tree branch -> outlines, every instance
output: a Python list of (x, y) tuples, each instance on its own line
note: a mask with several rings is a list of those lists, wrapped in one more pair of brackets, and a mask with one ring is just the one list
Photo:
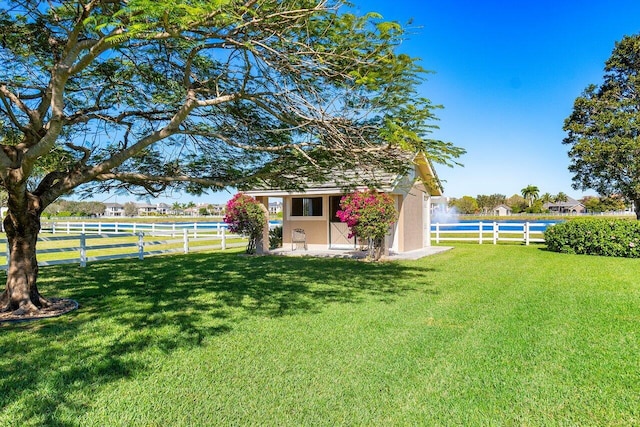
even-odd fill
[[(27, 106), (19, 97), (9, 90), (5, 84), (0, 84), (0, 94), (6, 106), (8, 101), (9, 101), (28, 116), (34, 130), (40, 128), (41, 122), (39, 116), (36, 112), (28, 108)], [(10, 115), (13, 116), (12, 121), (18, 126), (22, 129), (25, 128), (17, 123), (19, 123), (11, 111)], [(8, 111), (10, 112), (12, 108), (8, 107)]]
[(75, 145), (69, 142), (65, 144), (65, 145), (73, 150), (78, 151), (83, 153), (83, 156), (81, 160), (80, 159), (80, 164), (85, 165), (89, 159), (91, 155), (92, 151), (89, 149), (85, 147)]

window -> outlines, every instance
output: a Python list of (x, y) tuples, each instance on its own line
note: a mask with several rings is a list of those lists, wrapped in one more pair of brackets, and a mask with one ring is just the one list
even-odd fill
[(304, 216), (321, 217), (323, 214), (323, 208), (322, 197), (306, 197), (302, 198), (292, 198), (291, 216)]
[(330, 199), (330, 213), (329, 211), (330, 216), (329, 221), (332, 222), (341, 222), (341, 221), (336, 215), (337, 211), (340, 210), (340, 202), (343, 196), (331, 196)]

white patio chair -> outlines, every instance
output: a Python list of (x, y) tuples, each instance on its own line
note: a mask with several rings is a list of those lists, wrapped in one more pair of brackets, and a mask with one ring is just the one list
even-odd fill
[[(293, 251), (298, 248), (299, 248), (299, 244), (303, 244), (305, 250), (307, 250), (306, 235), (304, 229), (297, 228), (292, 230), (292, 251)], [(295, 244), (295, 249), (294, 247)]]

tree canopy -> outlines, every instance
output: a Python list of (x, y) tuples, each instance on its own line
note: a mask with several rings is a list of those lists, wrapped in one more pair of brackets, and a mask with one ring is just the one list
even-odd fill
[(449, 202), (449, 207), (455, 208), (458, 213), (463, 214), (473, 214), (478, 212), (479, 208), (477, 200), (471, 196), (466, 195), (461, 198), (453, 199)]
[(537, 200), (539, 196), (539, 191), (540, 191), (538, 187), (534, 185), (529, 185), (527, 186), (521, 190), (522, 197), (526, 199), (528, 203), (528, 207), (531, 208), (535, 200)]
[(408, 167), (403, 151), (424, 151), (431, 160), (451, 165), (464, 151), (450, 143), (430, 139), (436, 106), (417, 92), (427, 74), (416, 59), (397, 51), (406, 30), (397, 22), (387, 22), (374, 12), (357, 17), (343, 0), (82, 0), (71, 1), (18, 0), (0, 2), (0, 184), (8, 193), (8, 217), (4, 220), (12, 256), (6, 291), (0, 295), (0, 307), (36, 307), (47, 302), (34, 289), (37, 272), (35, 248), (41, 212), (57, 198), (74, 191), (84, 194), (116, 190), (155, 195), (171, 189), (196, 194), (211, 188), (263, 186), (298, 189), (307, 180), (321, 181), (336, 169), (371, 168), (400, 172)]
[(435, 106), (415, 91), (426, 75), (416, 59), (395, 52), (404, 35), (401, 25), (381, 20), (377, 14), (358, 16), (340, 11), (343, 1), (158, 1), (154, 0), (49, 2), (24, 0), (8, 2), (0, 12), (1, 56), (6, 67), (0, 71), (0, 88), (2, 135), (11, 135), (11, 141), (0, 155), (0, 175), (7, 186), (15, 185), (8, 171), (19, 171), (20, 177), (34, 177), (34, 192), (45, 204), (83, 184), (86, 191), (117, 189), (156, 194), (170, 187), (197, 194), (208, 188), (243, 187), (261, 182), (281, 186), (296, 186), (309, 176), (319, 179), (336, 165), (349, 169), (357, 164), (396, 169), (403, 167), (389, 146), (425, 150), (436, 160), (447, 162), (461, 153), (454, 145), (428, 139)]
[(635, 204), (637, 216), (640, 220), (640, 34), (625, 37), (616, 43), (612, 54), (605, 64), (603, 81), (599, 86), (591, 84), (575, 101), (572, 114), (565, 120), (564, 130), (568, 133), (563, 142), (570, 146), (569, 155), (571, 161), (569, 169), (573, 174), (573, 188), (578, 189), (593, 189), (603, 196), (621, 195)]
[(488, 213), (493, 211), (497, 207), (501, 204), (506, 203), (506, 196), (501, 194), (497, 194), (485, 195), (477, 195), (476, 199), (478, 207), (484, 213)]

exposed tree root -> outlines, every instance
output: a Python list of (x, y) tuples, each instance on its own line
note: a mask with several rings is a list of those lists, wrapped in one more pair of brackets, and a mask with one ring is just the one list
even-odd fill
[(70, 299), (52, 298), (45, 301), (48, 303), (39, 309), (34, 305), (35, 310), (29, 308), (23, 307), (14, 310), (10, 310), (8, 303), (4, 305), (0, 309), (0, 323), (4, 322), (23, 321), (40, 319), (54, 317), (67, 313), (76, 309), (78, 305), (76, 301)]

